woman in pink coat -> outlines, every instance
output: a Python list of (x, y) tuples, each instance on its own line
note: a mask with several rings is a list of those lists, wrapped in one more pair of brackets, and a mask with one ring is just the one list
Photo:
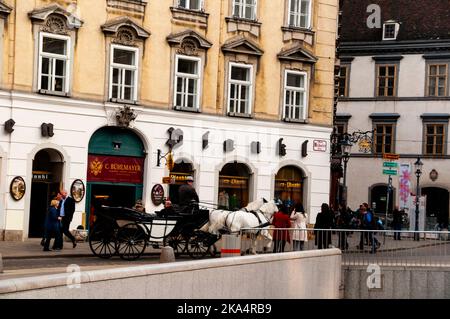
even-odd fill
[(290, 218), (292, 222), (292, 228), (294, 228), (292, 237), (293, 241), (293, 251), (302, 251), (304, 248), (304, 243), (308, 240), (306, 227), (308, 215), (305, 212), (303, 205), (301, 203), (297, 203), (291, 214)]

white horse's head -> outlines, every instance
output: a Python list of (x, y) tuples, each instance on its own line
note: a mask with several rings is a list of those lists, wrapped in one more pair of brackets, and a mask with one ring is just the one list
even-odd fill
[(258, 209), (264, 214), (264, 216), (269, 220), (272, 218), (273, 214), (277, 212), (279, 209), (274, 199), (270, 201), (265, 203)]
[(249, 203), (245, 208), (246, 211), (257, 211), (263, 204), (268, 203), (266, 202), (268, 201), (263, 198), (261, 198)]

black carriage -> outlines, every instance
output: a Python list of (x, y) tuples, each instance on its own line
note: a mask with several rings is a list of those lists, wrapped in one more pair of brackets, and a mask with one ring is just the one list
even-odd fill
[(181, 211), (175, 210), (168, 213), (157, 213), (147, 214), (129, 208), (101, 206), (96, 212), (96, 219), (89, 236), (89, 243), (92, 253), (101, 258), (110, 258), (115, 255), (119, 255), (122, 259), (131, 260), (139, 259), (149, 244), (158, 249), (161, 245), (170, 245), (176, 254), (188, 253), (193, 258), (201, 258), (205, 256), (218, 238), (215, 236), (200, 230), (209, 220), (209, 211), (191, 207), (186, 208)]

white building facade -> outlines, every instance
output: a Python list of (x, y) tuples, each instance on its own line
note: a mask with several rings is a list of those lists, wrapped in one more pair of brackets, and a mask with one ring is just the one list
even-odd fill
[[(169, 185), (162, 183), (162, 178), (170, 175), (163, 158), (158, 168), (158, 148), (164, 155), (168, 150), (166, 143), (169, 138), (168, 129), (172, 127), (183, 131), (183, 142), (173, 150), (175, 162), (183, 161), (192, 164), (197, 192), (203, 203), (218, 204), (219, 175), (222, 168), (229, 163), (241, 163), (249, 168), (248, 202), (259, 198), (274, 199), (277, 173), (285, 166), (297, 167), (302, 173), (301, 185), (304, 204), (313, 222), (322, 202), (327, 202), (329, 185), (329, 149), (314, 150), (314, 141), (328, 141), (330, 128), (308, 125), (299, 129), (297, 125), (253, 120), (251, 127), (247, 120), (134, 107), (137, 117), (128, 130), (139, 136), (144, 146), (143, 186), (142, 197), (148, 211), (162, 209), (153, 205), (151, 198), (151, 190), (155, 184), (162, 184), (168, 197)], [(39, 171), (33, 171), (33, 163), (38, 153), (43, 150), (49, 154), (51, 162), (60, 162), (61, 182), (68, 191), (74, 181), (80, 179), (86, 187), (89, 182), (88, 175), (89, 167), (88, 162), (89, 142), (96, 131), (105, 127), (116, 127), (116, 113), (119, 106), (59, 98), (52, 98), (29, 94), (2, 92), (0, 100), (1, 119), (13, 118), (16, 123), (11, 134), (2, 131), (0, 143), (1, 190), (0, 229), (4, 230), (6, 239), (28, 238), (33, 214), (31, 186)], [(89, 209), (86, 201), (90, 195), (88, 190), (82, 200), (76, 204), (76, 212), (71, 228), (87, 224)], [(16, 201), (10, 192), (10, 184), (17, 175), (23, 177), (26, 186), (23, 200)], [(53, 137), (42, 137), (41, 132), (41, 123), (54, 123)], [(286, 146), (286, 156), (277, 155), (280, 137)], [(223, 150), (225, 140), (233, 140), (234, 149)], [(251, 149), (252, 142), (260, 142), (260, 153)], [(204, 134), (208, 132), (208, 145), (203, 149)], [(307, 154), (302, 154), (302, 144), (307, 141)]]

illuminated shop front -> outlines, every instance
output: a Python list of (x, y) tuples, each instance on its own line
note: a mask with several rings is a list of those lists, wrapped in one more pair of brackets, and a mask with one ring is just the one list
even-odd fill
[(304, 178), (301, 170), (294, 166), (285, 166), (278, 171), (275, 178), (275, 192), (274, 196), (291, 205), (295, 205), (297, 203), (303, 203), (303, 180)]
[(220, 172), (219, 177), (219, 187), (218, 204), (219, 208), (234, 210), (247, 206), (249, 199), (249, 190), (250, 186), (251, 172), (248, 166), (242, 163), (238, 163), (229, 163), (224, 166)]

